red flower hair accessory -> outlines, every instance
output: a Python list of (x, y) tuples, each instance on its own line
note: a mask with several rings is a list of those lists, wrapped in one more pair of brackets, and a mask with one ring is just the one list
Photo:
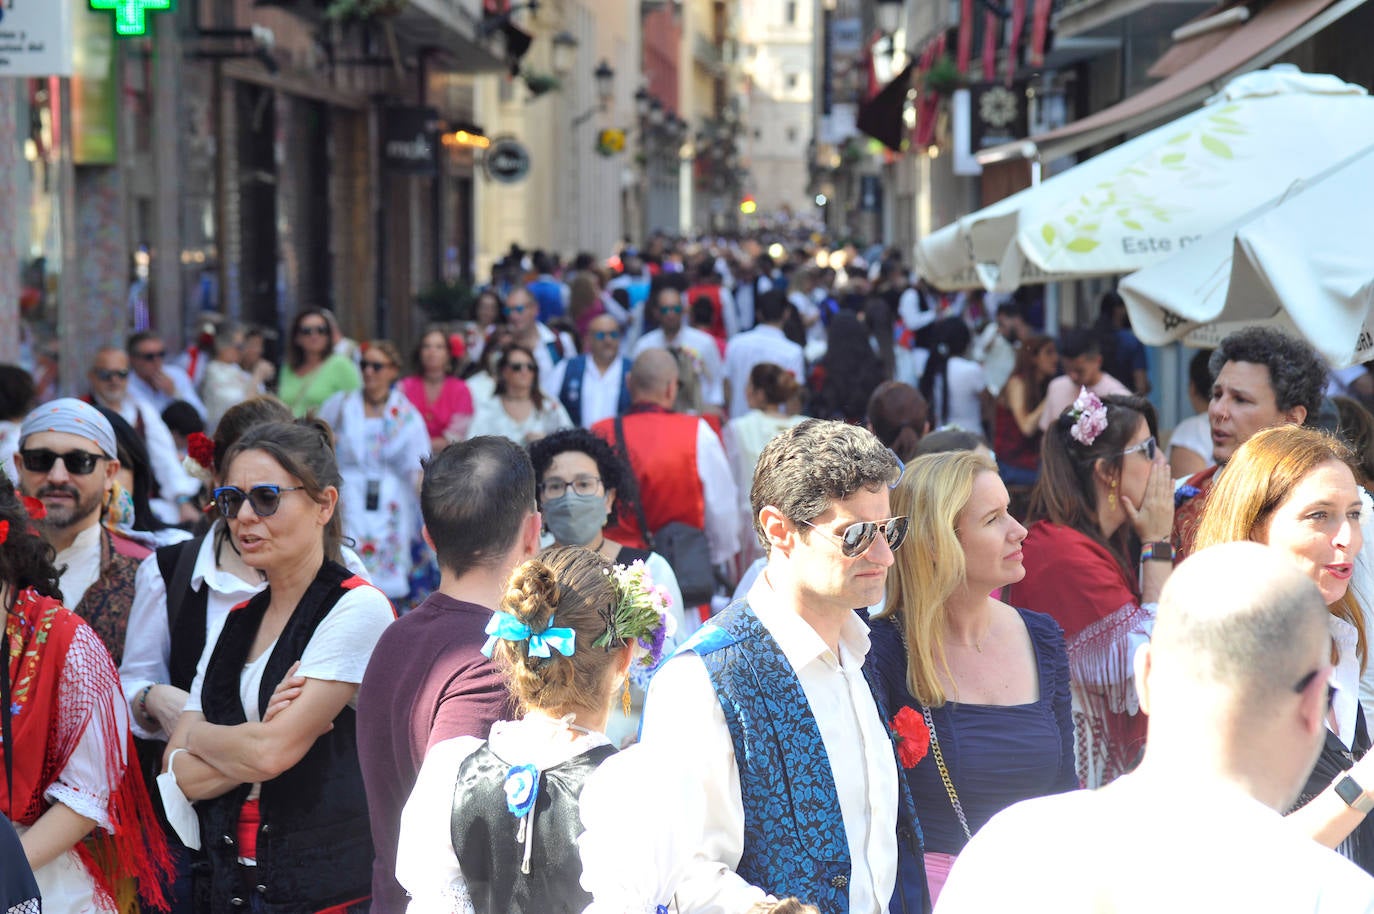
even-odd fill
[(203, 484), (207, 485), (211, 482), (214, 462), (214, 445), (212, 440), (201, 432), (192, 432), (187, 439), (187, 457), (183, 462), (184, 469), (191, 475)]
[(46, 506), (39, 499), (29, 496), (22, 496), (21, 501), (26, 511), (31, 519), (36, 521), (46, 518), (47, 514)]
[(903, 707), (895, 716), (892, 722), (892, 728), (897, 745), (899, 761), (903, 768), (914, 768), (928, 753), (930, 744), (930, 733), (922, 715), (910, 707)]
[(456, 361), (460, 361), (466, 356), (466, 344), (461, 334), (455, 333), (449, 335), (448, 340), (449, 351), (452, 359)]
[(0, 545), (3, 545), (7, 540), (10, 526), (8, 520), (0, 520)]

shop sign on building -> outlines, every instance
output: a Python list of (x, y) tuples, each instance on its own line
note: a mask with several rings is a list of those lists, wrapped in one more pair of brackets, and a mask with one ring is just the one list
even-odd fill
[(429, 107), (398, 107), (384, 109), (382, 121), (382, 161), (386, 172), (419, 176), (434, 176), (437, 171), (437, 158), (439, 117), (436, 110)]
[(502, 137), (494, 140), (486, 153), (484, 161), (486, 171), (489, 178), (500, 183), (516, 183), (525, 178), (530, 169), (531, 163), (528, 149), (514, 137)]
[(69, 76), (73, 73), (73, 4), (64, 0), (0, 0), (0, 76), (30, 77)]

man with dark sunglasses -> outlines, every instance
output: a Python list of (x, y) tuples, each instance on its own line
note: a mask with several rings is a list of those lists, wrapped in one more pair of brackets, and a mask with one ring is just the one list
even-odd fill
[(121, 657), (138, 564), (150, 552), (139, 544), (106, 531), (100, 524), (101, 513), (120, 467), (115, 434), (109, 421), (96, 408), (80, 400), (65, 397), (43, 405), (30, 412), (21, 426), (15, 468), (21, 493), (42, 502), (47, 515), (34, 523), (42, 536), (57, 551), (55, 565), (62, 570), (60, 584), (65, 603), (92, 625), (118, 664)]
[(700, 629), (653, 678), (647, 700), (641, 741), (673, 753), (695, 780), (679, 789), (703, 800), (705, 825), (675, 897), (682, 910), (744, 910), (760, 900), (793, 896), (826, 912), (923, 912), (927, 907), (920, 830), (905, 779), (900, 776), (888, 711), (862, 668), (869, 645), (868, 628), (855, 609), (880, 601), (895, 549), (903, 548), (908, 519), (891, 516), (889, 487), (899, 476), (898, 460), (870, 432), (838, 422), (810, 420), (783, 431), (763, 449), (750, 493), (755, 532), (767, 553), (767, 565), (745, 600), (737, 602)]
[(206, 409), (189, 375), (177, 364), (169, 363), (167, 346), (160, 336), (152, 331), (141, 331), (129, 337), (126, 346), (131, 373), (128, 378), (128, 391), (131, 396), (146, 403), (160, 414), (174, 401), (180, 400), (190, 404), (204, 421), (207, 417)]
[(593, 318), (588, 324), (584, 340), (584, 352), (556, 365), (549, 385), (558, 395), (574, 424), (589, 429), (599, 420), (624, 414), (630, 408), (631, 398), (628, 383), (631, 366), (630, 360), (621, 356), (621, 331), (619, 323), (607, 312)]
[(152, 509), (164, 523), (173, 524), (197, 519), (197, 513), (190, 501), (200, 490), (200, 483), (185, 471), (170, 430), (156, 408), (132, 395), (130, 389), (131, 361), (126, 351), (113, 347), (104, 347), (97, 351), (88, 377), (91, 391), (90, 402), (117, 413), (139, 434), (146, 446), (155, 489), (149, 496)]
[(960, 855), (940, 896), (939, 914), (997, 911), (1067, 914), (1181, 911), (1308, 912), (1374, 912), (1374, 877), (1328, 848), (1338, 840), (1314, 830), (1305, 814), (1324, 804), (1356, 819), (1374, 805), (1374, 796), (1357, 783), (1362, 766), (1333, 775), (1333, 787), (1309, 802), (1300, 796), (1327, 732), (1332, 668), (1329, 613), (1316, 585), (1294, 565), (1264, 545), (1237, 542), (1206, 548), (1180, 564), (1162, 590), (1153, 638), (1135, 654), (1136, 689), (1150, 725), (1144, 756), (1138, 768), (1101, 789), (1048, 796), (1013, 804), (980, 829)]

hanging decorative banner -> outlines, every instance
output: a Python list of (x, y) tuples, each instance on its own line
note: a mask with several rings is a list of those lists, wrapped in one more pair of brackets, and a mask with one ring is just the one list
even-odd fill
[(984, 39), (982, 53), (982, 73), (984, 82), (990, 82), (994, 80), (996, 75), (996, 64), (997, 34), (1000, 28), (1000, 21), (995, 13), (988, 11), (984, 13)]
[(1032, 67), (1039, 67), (1043, 65), (1050, 17), (1054, 0), (1035, 0), (1035, 5), (1032, 16), (1031, 44), (1027, 60)]
[(1012, 0), (1012, 11), (1011, 26), (1005, 75), (1005, 83), (1008, 87), (1012, 85), (1019, 62), (1018, 58), (1022, 33), (1025, 24), (1026, 6), (1027, 0)]
[(961, 0), (959, 29), (957, 39), (957, 46), (956, 67), (959, 74), (963, 75), (967, 74), (971, 59), (974, 25), (974, 7), (973, 0)]
[(68, 3), (51, 0), (3, 0), (0, 4), (0, 76), (32, 77), (69, 76), (73, 73), (72, 9)]
[(98, 11), (113, 11), (115, 20), (115, 33), (122, 37), (139, 37), (147, 34), (149, 22), (148, 17), (149, 13), (167, 11), (172, 8), (172, 0), (89, 0), (91, 9)]

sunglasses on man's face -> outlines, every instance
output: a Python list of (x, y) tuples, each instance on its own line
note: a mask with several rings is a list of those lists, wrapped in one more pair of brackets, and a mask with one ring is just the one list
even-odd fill
[(863, 555), (874, 543), (879, 533), (883, 535), (890, 550), (895, 552), (905, 540), (909, 527), (909, 517), (895, 517), (883, 521), (871, 522), (857, 522), (848, 526), (838, 535), (832, 533), (808, 521), (802, 522), (839, 545), (842, 553), (845, 557), (852, 558)]
[(134, 357), (142, 361), (154, 361), (164, 359), (166, 354), (165, 350), (159, 350), (157, 351), (148, 351), (135, 353)]
[(280, 505), (282, 493), (303, 490), (304, 486), (281, 486), (273, 484), (262, 484), (253, 487), (247, 492), (233, 486), (225, 486), (216, 488), (213, 493), (216, 505), (222, 517), (232, 519), (237, 517), (245, 500), (249, 503), (256, 515), (260, 518), (269, 517), (276, 513)]
[(506, 314), (520, 314), (527, 310), (527, 306), (523, 304), (507, 305), (504, 310)]
[(664, 314), (682, 314), (684, 311), (684, 306), (679, 305), (660, 306), (660, 312)]
[(116, 370), (100, 369), (94, 370), (94, 376), (99, 380), (107, 383), (115, 379), (126, 380), (130, 373), (127, 369)]
[(72, 475), (83, 476), (88, 475), (94, 471), (100, 461), (107, 459), (104, 455), (78, 450), (61, 453), (46, 449), (20, 450), (21, 463), (27, 471), (37, 473), (49, 473), (55, 465), (56, 460), (61, 459), (67, 472)]
[(594, 331), (592, 335), (594, 340), (600, 341), (617, 340), (621, 337), (619, 331)]

